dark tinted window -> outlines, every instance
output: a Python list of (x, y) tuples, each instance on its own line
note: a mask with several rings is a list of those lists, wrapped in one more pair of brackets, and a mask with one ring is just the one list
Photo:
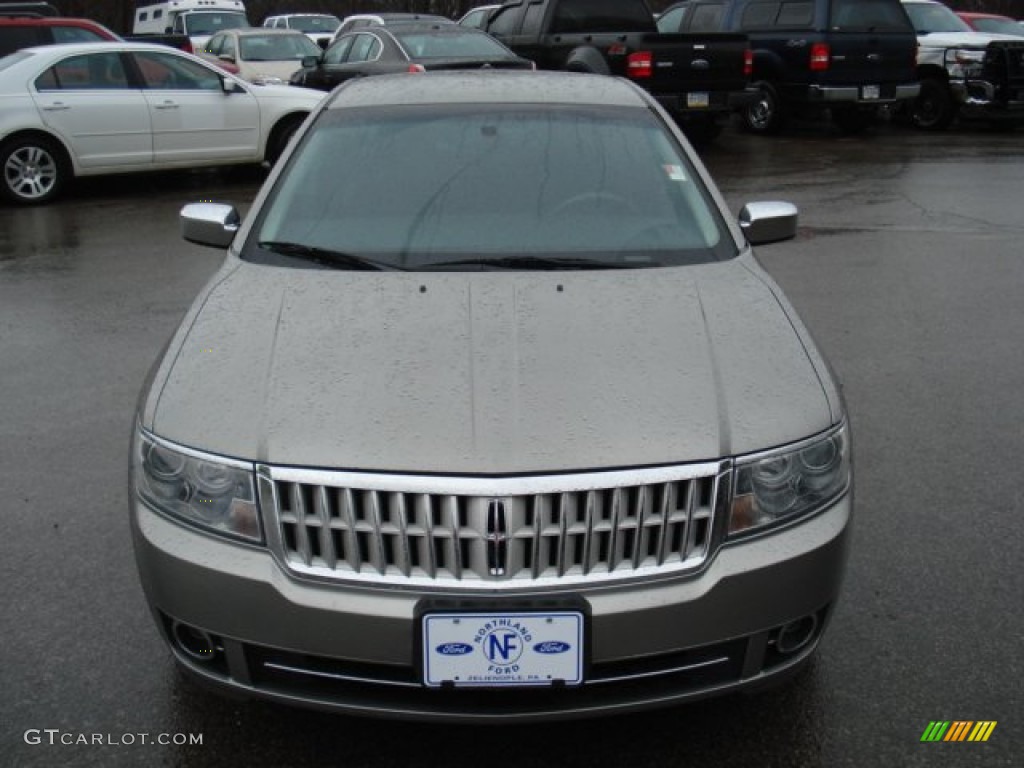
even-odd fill
[(41, 40), (37, 28), (22, 26), (0, 26), (0, 56), (20, 49), (37, 45), (49, 41)]
[(716, 5), (703, 5), (695, 8), (688, 28), (689, 32), (703, 32), (720, 31), (722, 27), (722, 22), (724, 11), (724, 5), (714, 4)]
[(813, 21), (814, 5), (812, 2), (787, 2), (782, 4), (779, 14), (776, 20), (776, 26), (781, 27), (806, 27), (811, 25)]
[(911, 25), (898, 0), (833, 0), (830, 28), (838, 30), (892, 30), (911, 31)]
[(610, 32), (655, 31), (656, 27), (652, 16), (644, 3), (630, 0), (562, 0), (557, 5), (550, 29), (550, 33), (591, 33)]
[(742, 30), (771, 28), (773, 26), (780, 7), (780, 2), (752, 2), (743, 11), (740, 22)]
[(220, 90), (222, 86), (221, 76), (208, 68), (182, 56), (145, 51), (133, 54), (143, 75), (147, 88), (163, 90)]
[(420, 29), (402, 32), (401, 27), (397, 27), (394, 35), (399, 41), (403, 49), (413, 58), (485, 57), (501, 57), (510, 55), (508, 50), (489, 35), (483, 32), (475, 33), (469, 30), (462, 34), (447, 32), (427, 31)]

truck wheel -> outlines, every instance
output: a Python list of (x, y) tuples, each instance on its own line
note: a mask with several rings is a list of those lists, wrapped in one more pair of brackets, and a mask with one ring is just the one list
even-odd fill
[(764, 135), (778, 134), (784, 126), (787, 117), (782, 103), (775, 87), (767, 81), (761, 81), (754, 84), (759, 92), (758, 98), (751, 104), (742, 109), (741, 114), (744, 126), (749, 132)]
[(912, 104), (910, 113), (913, 125), (919, 129), (935, 131), (945, 129), (954, 119), (957, 109), (947, 84), (942, 80), (935, 78), (927, 78), (922, 80), (919, 94)]
[(70, 174), (62, 148), (54, 141), (43, 136), (23, 136), (0, 146), (0, 169), (3, 175), (3, 182), (0, 191), (5, 198), (16, 203), (32, 205), (46, 203), (56, 197)]

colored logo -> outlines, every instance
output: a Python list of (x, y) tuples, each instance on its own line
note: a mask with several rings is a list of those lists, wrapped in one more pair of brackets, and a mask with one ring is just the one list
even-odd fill
[(928, 725), (921, 737), (920, 742), (960, 742), (964, 741), (977, 742), (988, 741), (998, 721), (931, 721)]
[(464, 643), (452, 642), (450, 643), (445, 643), (436, 647), (436, 652), (441, 655), (450, 656), (459, 656), (471, 653), (473, 649), (471, 645)]
[(542, 654), (557, 654), (566, 652), (570, 649), (570, 645), (564, 642), (558, 641), (546, 641), (534, 645), (533, 651)]

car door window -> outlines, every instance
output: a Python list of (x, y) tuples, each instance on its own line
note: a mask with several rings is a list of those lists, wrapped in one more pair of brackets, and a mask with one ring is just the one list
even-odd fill
[(178, 55), (146, 51), (133, 54), (142, 74), (147, 88), (161, 90), (218, 90), (222, 88), (221, 75), (202, 65)]
[(515, 4), (507, 4), (501, 8), (496, 9), (487, 26), (487, 31), (492, 34), (501, 35), (513, 35), (519, 32), (524, 15), (524, 7), (522, 2)]
[(116, 52), (103, 52), (73, 56), (61, 60), (35, 80), (35, 88), (41, 92), (57, 90), (101, 90), (124, 89), (129, 87), (127, 77), (120, 54)]
[(327, 50), (324, 56), (324, 65), (338, 65), (345, 61), (347, 55), (353, 44), (355, 38), (354, 34), (341, 38)]
[(375, 36), (368, 34), (358, 34), (346, 59), (346, 62), (355, 62), (372, 61), (379, 57), (382, 46), (380, 42)]
[(722, 30), (722, 21), (724, 9), (724, 5), (718, 4), (696, 6), (694, 10), (688, 28), (688, 32), (713, 32)]
[(222, 34), (211, 37), (205, 48), (205, 52), (212, 55), (220, 55), (226, 36)]
[(101, 41), (107, 39), (91, 30), (78, 27), (70, 27), (55, 26), (51, 28), (55, 43), (92, 42)]
[(218, 53), (222, 56), (228, 56), (233, 59), (237, 59), (236, 45), (237, 39), (232, 35), (224, 35), (224, 40), (222, 48)]
[(657, 21), (657, 25), (659, 32), (666, 33), (675, 33), (680, 31), (683, 19), (689, 9), (688, 6), (681, 6), (664, 13)]

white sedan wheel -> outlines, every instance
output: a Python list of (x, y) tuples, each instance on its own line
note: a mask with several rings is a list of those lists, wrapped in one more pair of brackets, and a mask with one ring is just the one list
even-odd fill
[(39, 203), (48, 200), (54, 196), (62, 179), (60, 165), (55, 151), (47, 142), (36, 140), (26, 140), (15, 144), (4, 152), (2, 157), (3, 167), (4, 191), (13, 201), (24, 203)]

